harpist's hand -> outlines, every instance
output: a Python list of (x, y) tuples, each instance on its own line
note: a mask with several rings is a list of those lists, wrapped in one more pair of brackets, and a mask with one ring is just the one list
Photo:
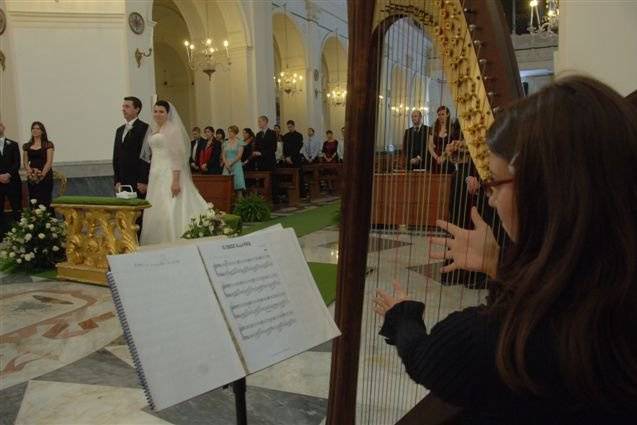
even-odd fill
[(495, 277), (499, 256), (499, 247), (496, 241), (492, 230), (480, 216), (477, 210), (474, 206), (471, 211), (471, 217), (475, 228), (471, 230), (464, 229), (442, 220), (437, 220), (436, 225), (451, 233), (452, 237), (439, 238), (431, 238), (431, 244), (445, 247), (445, 251), (431, 251), (429, 256), (433, 259), (449, 259), (453, 261), (440, 270), (444, 273), (459, 269), (470, 271), (477, 271), (486, 273), (491, 277)]
[(402, 289), (399, 282), (397, 280), (392, 283), (394, 290), (394, 294), (393, 296), (381, 289), (376, 290), (376, 296), (373, 301), (374, 306), (374, 310), (378, 315), (383, 316), (395, 305), (403, 301), (407, 300), (407, 295)]

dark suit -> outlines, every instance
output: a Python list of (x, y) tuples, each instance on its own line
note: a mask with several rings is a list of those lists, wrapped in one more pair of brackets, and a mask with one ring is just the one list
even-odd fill
[[(405, 161), (405, 168), (410, 170), (413, 169), (428, 169), (427, 165), (429, 164), (429, 155), (427, 147), (427, 139), (429, 132), (429, 126), (421, 125), (418, 130), (414, 127), (405, 130), (402, 149)], [(412, 164), (410, 160), (419, 157), (421, 158), (419, 162)]]
[[(137, 118), (130, 130), (126, 134), (122, 142), (122, 137), (125, 127), (124, 125), (118, 128), (115, 135), (113, 157), (114, 183), (120, 183), (123, 185), (131, 185), (134, 191), (137, 191), (137, 183), (147, 184), (150, 165), (140, 158), (141, 149), (148, 129), (148, 124)], [(137, 196), (144, 197), (140, 192)]]
[[(218, 175), (222, 174), (221, 158), (222, 150), (222, 144), (219, 140), (214, 139), (212, 143), (213, 152), (210, 158), (206, 163), (207, 171), (201, 171), (202, 174), (206, 174), (211, 175), (211, 174)], [(206, 148), (207, 142), (204, 139), (204, 143), (198, 145), (196, 156), (198, 160)], [(199, 160), (196, 164), (199, 165)]]
[[(194, 170), (193, 165), (199, 166), (198, 161), (198, 156), (200, 151), (200, 147), (206, 144), (206, 139), (202, 138), (198, 138), (198, 139), (191, 140), (190, 157), (191, 170), (192, 168)], [(196, 144), (196, 149), (195, 147)]]
[(289, 132), (282, 136), (283, 142), (283, 154), (284, 158), (291, 158), (292, 162), (295, 167), (299, 167), (302, 163), (303, 155), (302, 157), (301, 151), (303, 144), (303, 137), (300, 132), (295, 131), (293, 132)]
[(19, 219), (21, 208), (21, 191), (22, 187), (19, 173), (20, 163), (20, 149), (16, 142), (9, 139), (5, 139), (4, 148), (0, 154), (0, 174), (4, 174), (8, 173), (11, 177), (9, 183), (0, 183), (0, 204), (2, 209), (0, 212), (0, 237), (4, 236), (7, 230), (7, 223), (4, 211), (5, 201), (7, 197), (11, 206), (13, 218), (15, 220)]
[(254, 152), (261, 152), (261, 156), (256, 159), (255, 169), (259, 171), (273, 171), (276, 165), (276, 159), (277, 139), (275, 131), (268, 128), (265, 132), (259, 131), (256, 136), (254, 143)]

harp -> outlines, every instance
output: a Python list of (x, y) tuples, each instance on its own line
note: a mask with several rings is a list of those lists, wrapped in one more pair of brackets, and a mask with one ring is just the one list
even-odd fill
[[(412, 382), (405, 373), (394, 347), (388, 346), (378, 334), (383, 319), (374, 316), (370, 303), (376, 288), (391, 290), (390, 280), (398, 278), (411, 297), (425, 302), (425, 320), (428, 330), (452, 311), (485, 302), (484, 276), (455, 272), (444, 276), (437, 272), (441, 264), (429, 258), (427, 237), (442, 230), (435, 227), (436, 217), (464, 226), (469, 224), (469, 207), (473, 204), (486, 214), (486, 197), (479, 191), (468, 198), (467, 179), (470, 175), (482, 181), (489, 180), (486, 133), (498, 108), (523, 95), (517, 64), (501, 4), (496, 0), (374, 0), (348, 0), (349, 43), (348, 92), (346, 111), (347, 144), (345, 154), (346, 179), (342, 204), (336, 308), (336, 321), (343, 334), (333, 347), (327, 423), (333, 425), (368, 424), (446, 423), (456, 412)], [(447, 144), (454, 138), (456, 151), (445, 146), (438, 151), (419, 146), (421, 158), (417, 168), (411, 162), (412, 150), (411, 142), (404, 132), (414, 111), (420, 111), (428, 126), (427, 147), (435, 137)], [(449, 107), (450, 117), (434, 126), (435, 111), (440, 104)]]

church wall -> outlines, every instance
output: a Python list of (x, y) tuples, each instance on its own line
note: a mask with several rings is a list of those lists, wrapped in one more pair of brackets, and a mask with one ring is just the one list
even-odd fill
[(637, 68), (637, 2), (631, 1), (609, 0), (602, 2), (560, 2), (559, 43), (556, 66), (558, 73), (578, 72), (588, 74), (605, 82), (625, 96), (637, 88), (636, 72)]
[(124, 31), (124, 2), (109, 2), (107, 7), (99, 8), (92, 2), (77, 3), (47, 4), (26, 1), (9, 1), (6, 8), (11, 20), (12, 52), (11, 59), (14, 63), (15, 83), (15, 95), (18, 100), (17, 117), (18, 139), (24, 142), (30, 135), (30, 123), (35, 120), (43, 121), (51, 138), (56, 144), (55, 162), (98, 161), (110, 158), (112, 154), (112, 137), (114, 127), (122, 121), (120, 109), (122, 94), (128, 90), (128, 62), (126, 56), (126, 39)]

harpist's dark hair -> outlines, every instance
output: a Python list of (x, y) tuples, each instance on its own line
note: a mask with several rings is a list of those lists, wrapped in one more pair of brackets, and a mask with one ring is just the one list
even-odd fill
[(626, 100), (608, 86), (590, 78), (571, 77), (563, 79), (520, 101), (497, 116), (488, 134), (488, 142), (491, 152), (509, 161), (513, 159), (515, 198), (518, 228), (516, 240), (497, 274), (503, 289), (490, 311), (502, 319), (496, 359), (497, 368), (505, 383), (513, 389), (541, 394), (544, 382), (539, 382), (528, 367), (532, 340), (538, 327), (549, 329), (554, 346), (533, 348), (543, 350), (555, 350), (561, 373), (570, 396), (581, 402), (603, 403), (609, 408), (626, 408), (637, 399), (637, 338), (634, 330), (637, 319), (637, 140), (637, 118)]
[(167, 113), (171, 112), (170, 111), (170, 105), (167, 101), (163, 100), (158, 100), (155, 104), (155, 106), (159, 106), (164, 107)]

